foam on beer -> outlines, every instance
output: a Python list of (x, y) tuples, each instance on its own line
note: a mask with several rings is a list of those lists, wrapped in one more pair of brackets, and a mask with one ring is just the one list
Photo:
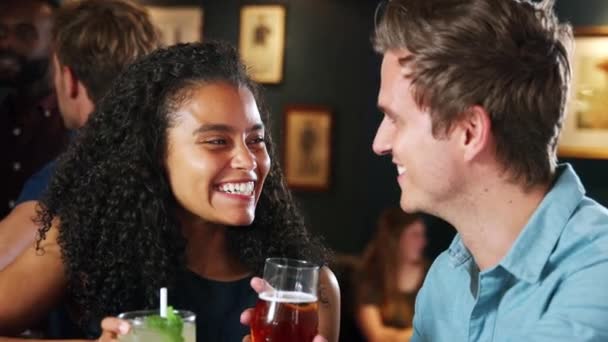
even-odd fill
[(317, 301), (317, 296), (310, 294), (300, 292), (292, 291), (266, 291), (258, 295), (261, 300), (274, 302), (285, 303), (297, 304), (306, 303), (312, 303)]

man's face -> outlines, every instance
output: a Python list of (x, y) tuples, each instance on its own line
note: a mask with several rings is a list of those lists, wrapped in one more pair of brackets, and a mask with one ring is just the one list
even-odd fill
[(397, 181), (402, 191), (400, 202), (402, 208), (407, 212), (422, 211), (433, 214), (439, 214), (440, 207), (458, 194), (462, 181), (462, 169), (458, 161), (458, 145), (453, 135), (437, 138), (432, 133), (432, 122), (430, 113), (426, 110), (418, 107), (411, 93), (411, 79), (405, 76), (409, 71), (407, 67), (402, 65), (399, 60), (411, 54), (406, 50), (390, 50), (384, 54), (381, 72), (381, 86), (378, 98), (378, 106), (385, 115), (377, 131), (373, 144), (373, 151), (379, 155), (391, 155), (398, 172)]
[(26, 86), (45, 77), (49, 65), (50, 42), (52, 19), (52, 7), (42, 1), (36, 0), (1, 0), (0, 5), (0, 86), (17, 87)]

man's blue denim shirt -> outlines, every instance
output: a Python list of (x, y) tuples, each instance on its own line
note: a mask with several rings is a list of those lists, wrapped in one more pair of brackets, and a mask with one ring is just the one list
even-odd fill
[(417, 298), (412, 342), (430, 341), (435, 342), (482, 341), (545, 342), (567, 341), (571, 342), (608, 341), (608, 210), (585, 196), (585, 190), (571, 166), (566, 164), (559, 166), (557, 180), (530, 219), (505, 257), (493, 268), (480, 272), (471, 255), (457, 235), (448, 250), (441, 254), (432, 265)]

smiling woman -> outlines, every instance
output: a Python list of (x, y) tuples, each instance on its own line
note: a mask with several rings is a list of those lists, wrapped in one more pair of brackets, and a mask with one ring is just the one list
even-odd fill
[(190, 93), (191, 99), (182, 105), (177, 114), (176, 123), (168, 135), (167, 174), (173, 193), (180, 204), (190, 212), (208, 220), (233, 226), (250, 225), (254, 219), (256, 203), (259, 197), (270, 166), (270, 159), (266, 146), (264, 127), (252, 92), (246, 87), (236, 87), (224, 82), (217, 82), (196, 87)]
[[(0, 274), (0, 329), (16, 331), (32, 323), (63, 296), (88, 337), (98, 337), (99, 319), (122, 312), (156, 307), (159, 287), (169, 286), (169, 303), (179, 309), (193, 311), (196, 316), (198, 341), (240, 340), (249, 330), (239, 322), (241, 312), (255, 303), (257, 295), (249, 284), (252, 277), (261, 273), (266, 257), (277, 256), (308, 260), (319, 265), (326, 264), (327, 251), (317, 238), (307, 231), (282, 178), (280, 168), (271, 162), (273, 153), (272, 142), (265, 129), (268, 116), (259, 104), (257, 88), (249, 79), (233, 48), (220, 43), (179, 45), (159, 50), (136, 62), (118, 79), (60, 162), (40, 214), (41, 226), (38, 247), (27, 252)], [(333, 341), (337, 339), (339, 297), (335, 278), (326, 266), (319, 285), (326, 294), (319, 314), (320, 332)], [(19, 285), (25, 281), (36, 285), (25, 287)]]

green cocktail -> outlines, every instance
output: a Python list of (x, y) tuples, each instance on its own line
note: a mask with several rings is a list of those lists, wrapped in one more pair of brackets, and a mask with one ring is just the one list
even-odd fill
[(119, 341), (128, 342), (196, 342), (196, 338), (195, 315), (191, 312), (187, 311), (173, 310), (170, 306), (167, 311), (167, 317), (164, 318), (159, 315), (159, 310), (136, 311), (123, 313), (117, 317), (128, 321), (131, 325), (131, 329), (128, 334), (119, 336)]

